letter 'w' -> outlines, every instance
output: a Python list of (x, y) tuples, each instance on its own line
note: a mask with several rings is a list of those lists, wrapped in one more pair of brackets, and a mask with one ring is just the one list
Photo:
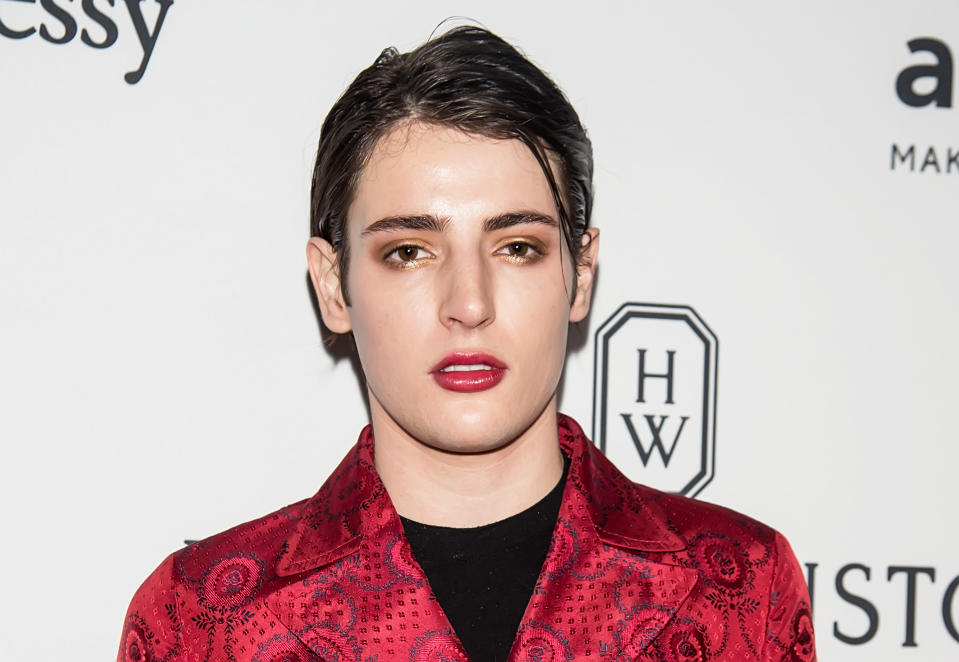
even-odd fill
[(666, 449), (661, 436), (663, 427), (669, 416), (660, 416), (657, 424), (653, 415), (643, 415), (652, 435), (652, 442), (648, 449), (644, 446), (640, 436), (636, 431), (630, 414), (620, 414), (624, 421), (634, 444), (644, 466), (648, 465), (649, 459), (654, 449), (657, 449), (663, 461), (664, 467), (667, 467), (676, 448), (677, 443), (689, 416), (682, 416), (680, 424), (668, 451)]

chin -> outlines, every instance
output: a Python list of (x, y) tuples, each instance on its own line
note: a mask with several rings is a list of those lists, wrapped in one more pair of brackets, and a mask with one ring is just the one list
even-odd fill
[(494, 452), (510, 445), (530, 428), (542, 413), (532, 411), (525, 415), (520, 415), (514, 410), (508, 420), (501, 410), (479, 414), (450, 416), (431, 420), (425, 427), (423, 436), (416, 436), (420, 441), (440, 450), (453, 453), (464, 453), (477, 454)]
[(446, 440), (429, 445), (435, 449), (447, 453), (461, 455), (481, 455), (495, 452), (510, 444), (507, 442), (491, 442), (488, 440)]
[(426, 400), (420, 399), (413, 401), (407, 398), (390, 396), (403, 395), (389, 392), (385, 401), (377, 397), (376, 390), (370, 387), (370, 400), (374, 418), (381, 417), (387, 426), (401, 431), (407, 438), (434, 449), (449, 453), (476, 454), (490, 453), (510, 446), (546, 415), (554, 396), (550, 392), (530, 393), (502, 392), (453, 397), (445, 392), (433, 396)]

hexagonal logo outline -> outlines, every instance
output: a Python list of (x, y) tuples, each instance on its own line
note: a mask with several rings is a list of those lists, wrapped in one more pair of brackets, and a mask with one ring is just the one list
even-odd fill
[(701, 460), (699, 472), (690, 478), (678, 493), (687, 496), (697, 496), (715, 477), (716, 412), (719, 339), (693, 308), (685, 305), (625, 302), (597, 329), (594, 338), (594, 368), (592, 440), (605, 455), (607, 445), (606, 416), (609, 364), (608, 344), (611, 337), (633, 318), (646, 318), (684, 321), (703, 343), (704, 347), (702, 419)]

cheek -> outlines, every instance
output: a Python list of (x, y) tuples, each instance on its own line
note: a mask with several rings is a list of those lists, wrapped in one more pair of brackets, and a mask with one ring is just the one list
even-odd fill
[(532, 321), (547, 324), (551, 322), (568, 322), (569, 314), (569, 276), (564, 264), (560, 264), (554, 257), (550, 256), (547, 263), (525, 267), (511, 267), (503, 271), (498, 300), (500, 304), (510, 305), (515, 304), (526, 310)]
[(566, 339), (569, 321), (569, 306), (560, 273), (551, 271), (534, 283), (527, 282), (524, 287), (508, 287), (501, 298), (497, 311), (497, 321), (511, 327), (511, 334), (530, 356), (534, 357), (544, 373), (559, 370), (566, 350)]
[(361, 274), (357, 274), (357, 279), (351, 279), (351, 285), (357, 285), (352, 292), (350, 315), (356, 344), (367, 378), (375, 381), (378, 374), (395, 370), (417, 355), (414, 346), (417, 338), (423, 337), (425, 325), (435, 316), (427, 300), (417, 294), (415, 288), (395, 286), (394, 282), (400, 279), (380, 279), (375, 282), (366, 281)]

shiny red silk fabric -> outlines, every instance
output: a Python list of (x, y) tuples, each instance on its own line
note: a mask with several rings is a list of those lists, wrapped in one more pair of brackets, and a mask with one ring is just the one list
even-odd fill
[[(805, 580), (786, 540), (772, 529), (733, 511), (634, 484), (624, 477), (586, 437), (573, 419), (559, 416), (559, 443), (572, 462), (551, 547), (513, 645), (510, 661), (634, 660), (655, 661), (815, 661), (813, 631)], [(360, 662), (467, 660), (465, 652), (433, 596), (425, 574), (412, 557), (397, 514), (373, 466), (372, 434), (369, 427), (315, 496), (192, 545), (169, 556), (138, 589), (125, 620), (118, 662), (250, 661), (257, 662), (355, 661)]]

